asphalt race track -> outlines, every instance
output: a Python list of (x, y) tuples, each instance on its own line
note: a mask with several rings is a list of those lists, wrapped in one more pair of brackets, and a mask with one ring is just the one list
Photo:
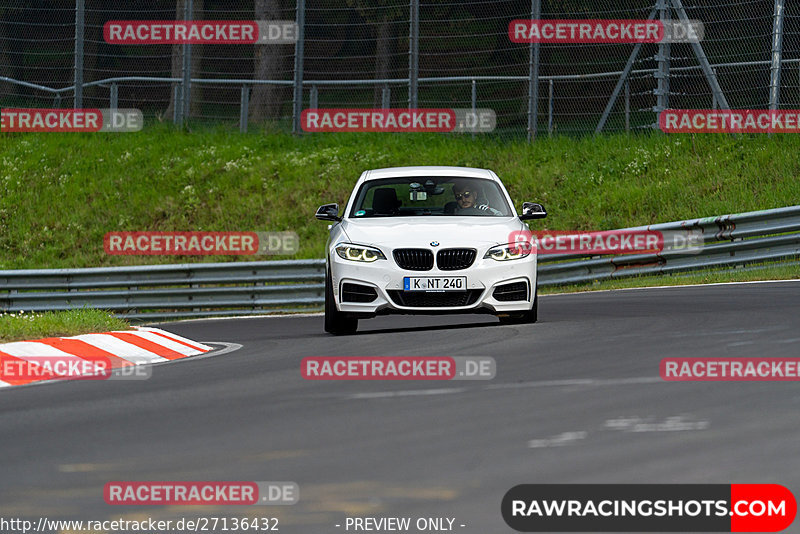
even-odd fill
[[(797, 453), (800, 440), (800, 384), (796, 382), (663, 382), (659, 377), (659, 361), (665, 357), (797, 357), (800, 353), (800, 281), (541, 296), (537, 325), (502, 326), (491, 316), (382, 317), (361, 323), (358, 335), (336, 338), (323, 333), (321, 316), (192, 321), (158, 326), (197, 341), (240, 344), (242, 348), (216, 356), (155, 366), (150, 380), (62, 383), (0, 390), (0, 516), (67, 519), (164, 518), (215, 516), (277, 517), (283, 534), (340, 533), (346, 516), (455, 517), (456, 532), (483, 534), (512, 532), (500, 515), (500, 498), (516, 483), (780, 483), (798, 493), (800, 482)], [(297, 481), (301, 500), (294, 506), (240, 507), (111, 507), (103, 501), (103, 484), (117, 480), (194, 480)], [(497, 363), (497, 376), (493, 381), (389, 382), (304, 381), (299, 368), (303, 356), (493, 356)]]

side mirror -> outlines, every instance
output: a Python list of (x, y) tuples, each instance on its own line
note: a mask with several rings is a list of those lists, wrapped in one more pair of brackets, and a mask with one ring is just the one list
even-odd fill
[(519, 216), (520, 220), (541, 219), (546, 217), (547, 213), (543, 205), (538, 203), (528, 202), (524, 202), (522, 208), (522, 214)]
[(342, 219), (338, 214), (339, 211), (338, 204), (334, 203), (320, 206), (316, 212), (315, 216), (317, 220), (332, 221), (341, 221)]

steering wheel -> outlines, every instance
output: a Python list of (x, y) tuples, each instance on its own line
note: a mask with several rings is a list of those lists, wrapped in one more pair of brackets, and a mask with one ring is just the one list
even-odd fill
[(475, 215), (490, 216), (495, 215), (488, 209), (484, 210), (474, 206), (468, 208), (460, 209), (456, 210), (456, 215)]

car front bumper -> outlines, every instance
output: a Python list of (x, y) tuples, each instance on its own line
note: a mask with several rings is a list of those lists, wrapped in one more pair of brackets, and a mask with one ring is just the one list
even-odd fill
[[(339, 311), (366, 316), (391, 313), (422, 314), (463, 313), (488, 313), (499, 314), (520, 312), (530, 310), (535, 296), (536, 281), (536, 254), (518, 260), (500, 261), (478, 257), (470, 268), (458, 270), (440, 270), (435, 267), (426, 271), (411, 271), (400, 268), (389, 254), (385, 260), (378, 260), (372, 263), (363, 263), (346, 260), (331, 252), (329, 263), (335, 300)], [(403, 291), (405, 277), (447, 277), (462, 276), (466, 277), (467, 292), (422, 292), (409, 292)], [(342, 290), (344, 284), (355, 284), (373, 289), (377, 297), (369, 302), (354, 302), (345, 300)], [(526, 285), (525, 300), (498, 300), (495, 290), (500, 286), (521, 282)]]

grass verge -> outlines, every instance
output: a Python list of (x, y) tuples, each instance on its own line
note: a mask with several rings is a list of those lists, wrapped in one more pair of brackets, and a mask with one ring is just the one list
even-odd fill
[(94, 309), (85, 308), (65, 311), (38, 313), (16, 313), (0, 314), (0, 343), (24, 340), (32, 340), (50, 337), (62, 337), (117, 330), (128, 330), (131, 326), (125, 321), (115, 317), (107, 312)]
[(243, 134), (223, 127), (182, 132), (161, 124), (133, 134), (0, 133), (0, 269), (55, 268), (287, 258), (271, 256), (108, 256), (103, 250), (103, 236), (109, 231), (296, 231), (300, 236), (300, 251), (293, 258), (322, 258), (328, 226), (312, 218), (318, 205), (331, 202), (345, 203), (358, 176), (365, 169), (406, 165), (460, 165), (494, 169), (503, 180), (518, 208), (522, 201), (542, 201), (550, 212), (548, 218), (531, 226), (535, 229), (566, 230), (600, 230), (793, 205), (800, 199), (800, 136), (784, 135), (763, 136), (620, 134), (578, 138), (556, 137), (537, 140), (534, 144), (516, 140), (435, 134), (319, 134), (299, 136), (259, 131)]

